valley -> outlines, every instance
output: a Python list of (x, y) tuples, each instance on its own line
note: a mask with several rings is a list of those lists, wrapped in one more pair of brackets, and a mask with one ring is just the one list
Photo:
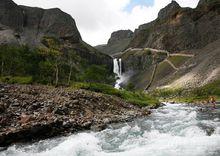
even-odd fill
[(142, 24), (134, 30), (117, 30), (112, 33), (106, 44), (92, 46), (84, 41), (79, 31), (77, 21), (74, 17), (58, 8), (51, 8), (47, 9), (16, 4), (13, 0), (0, 0), (0, 156), (113, 156), (147, 155), (154, 156), (216, 156), (220, 154), (220, 114), (219, 110), (220, 92), (220, 0), (199, 0), (197, 7), (193, 8), (187, 7), (182, 7), (174, 0), (160, 10), (156, 19), (148, 23)]

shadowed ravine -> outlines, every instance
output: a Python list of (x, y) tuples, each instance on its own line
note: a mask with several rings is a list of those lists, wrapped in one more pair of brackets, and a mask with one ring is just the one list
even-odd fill
[(178, 104), (166, 104), (165, 106), (153, 111), (153, 112), (149, 117), (141, 119), (137, 119), (133, 122), (129, 123), (110, 125), (109, 128), (101, 132), (87, 132), (75, 134), (68, 137), (64, 137), (60, 138), (43, 141), (31, 145), (13, 146), (6, 151), (1, 152), (0, 156), (54, 156), (58, 155), (67, 156), (131, 156), (135, 155), (142, 156), (188, 156), (186, 155), (195, 156), (216, 156), (220, 155), (220, 148), (219, 144), (220, 140), (220, 114), (219, 107), (215, 110), (208, 108), (194, 107)]

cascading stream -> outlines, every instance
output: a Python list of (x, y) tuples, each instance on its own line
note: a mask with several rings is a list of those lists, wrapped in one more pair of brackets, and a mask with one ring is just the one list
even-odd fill
[(13, 146), (2, 152), (0, 152), (0, 156), (135, 156), (133, 155), (140, 156), (220, 156), (220, 114), (219, 109), (213, 110), (210, 108), (203, 108), (203, 111), (200, 111), (200, 108), (181, 104), (166, 104), (166, 106), (153, 110), (152, 114), (148, 117), (140, 119), (136, 119), (134, 122), (110, 125), (108, 129), (100, 132), (85, 132), (72, 135), (68, 137), (64, 137), (42, 141), (29, 145), (17, 146)]

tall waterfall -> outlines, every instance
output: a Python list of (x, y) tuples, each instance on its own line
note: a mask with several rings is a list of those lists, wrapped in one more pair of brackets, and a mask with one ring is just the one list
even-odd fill
[(118, 80), (117, 78), (115, 86), (116, 89), (120, 89), (121, 88), (120, 84), (123, 82), (122, 71), (122, 60), (117, 58), (116, 57), (113, 61), (114, 66), (113, 71), (117, 76)]

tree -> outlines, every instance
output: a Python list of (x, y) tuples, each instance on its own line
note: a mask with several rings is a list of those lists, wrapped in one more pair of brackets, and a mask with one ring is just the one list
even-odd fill
[(59, 68), (61, 61), (62, 53), (59, 51), (55, 49), (51, 48), (40, 48), (39, 50), (39, 54), (44, 58), (45, 65), (44, 63), (41, 63), (41, 67), (43, 67), (45, 72), (45, 69), (46, 71), (45, 67), (48, 67), (48, 70), (50, 70), (52, 66), (54, 72), (55, 78), (55, 84), (57, 87), (59, 80)]
[(46, 61), (50, 62), (54, 68), (55, 76), (55, 84), (57, 87), (59, 80), (59, 67), (62, 61), (61, 62), (62, 58), (62, 54), (63, 54), (61, 51), (62, 47), (60, 45), (59, 41), (54, 38), (50, 37), (44, 37), (42, 43), (47, 47), (45, 48), (41, 48), (40, 47), (39, 52), (45, 57)]
[(79, 64), (81, 59), (80, 58), (73, 49), (69, 51), (68, 50), (67, 59), (67, 64), (69, 67), (69, 71), (67, 84), (70, 85), (72, 74), (73, 68), (76, 68), (74, 69), (79, 70), (78, 67)]

